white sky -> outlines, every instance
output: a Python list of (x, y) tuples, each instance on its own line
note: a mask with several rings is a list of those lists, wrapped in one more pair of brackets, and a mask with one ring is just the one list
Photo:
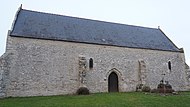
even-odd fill
[(72, 16), (91, 19), (120, 23), (125, 24), (141, 26), (157, 28), (159, 25), (165, 33), (179, 48), (183, 47), (185, 51), (186, 61), (190, 65), (190, 35), (190, 0), (2, 0), (0, 3), (0, 56), (5, 52), (6, 43), (7, 31), (11, 29), (12, 23), (14, 19), (16, 11), (17, 11), (21, 4), (23, 4), (23, 8), (25, 9), (44, 12)]

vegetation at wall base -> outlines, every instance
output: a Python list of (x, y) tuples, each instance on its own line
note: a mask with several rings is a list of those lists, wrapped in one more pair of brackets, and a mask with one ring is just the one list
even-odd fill
[(89, 90), (85, 87), (81, 87), (77, 90), (76, 94), (79, 95), (89, 95), (90, 94)]
[(125, 93), (101, 93), (86, 95), (74, 95), (54, 96), (50, 96), (30, 97), (26, 97), (8, 98), (0, 99), (0, 107), (190, 107), (190, 92), (181, 92), (177, 95), (167, 94), (169, 95), (164, 95), (164, 96), (158, 93), (152, 93), (136, 92), (129, 92)]

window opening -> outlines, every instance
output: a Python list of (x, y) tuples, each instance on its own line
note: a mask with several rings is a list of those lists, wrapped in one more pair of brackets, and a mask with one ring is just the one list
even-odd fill
[(168, 65), (168, 67), (171, 72), (171, 62), (169, 60)]
[(90, 58), (89, 63), (89, 68), (92, 69), (93, 67), (93, 60), (94, 59)]

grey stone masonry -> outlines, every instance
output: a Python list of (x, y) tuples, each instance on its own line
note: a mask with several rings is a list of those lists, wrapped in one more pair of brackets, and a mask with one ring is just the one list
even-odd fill
[(7, 78), (9, 74), (9, 65), (8, 61), (10, 61), (9, 57), (8, 56), (10, 55), (7, 54), (3, 54), (0, 58), (0, 98), (7, 96), (6, 95), (6, 85), (8, 81), (7, 79), (9, 78)]
[(0, 59), (0, 98), (5, 96), (4, 89), (3, 77), (4, 73), (4, 66), (3, 61), (4, 60)]
[[(138, 49), (123, 47), (110, 46), (80, 43), (60, 41), (48, 40), (36, 39), (17, 37), (12, 37), (8, 36), (7, 42), (7, 46), (5, 56), (1, 57), (0, 62), (0, 93), (1, 97), (18, 96), (32, 96), (53, 95), (72, 94), (76, 93), (77, 89), (82, 86), (87, 87), (91, 93), (104, 92), (108, 92), (108, 78), (111, 73), (114, 72), (118, 75), (118, 84), (119, 92), (135, 91), (138, 84), (144, 84), (149, 86), (152, 88), (156, 88), (162, 78), (162, 74), (165, 73), (165, 80), (169, 81), (175, 91), (183, 91), (188, 90), (187, 87), (188, 82), (187, 79), (187, 75), (185, 67), (185, 60), (184, 53), (180, 52), (162, 51), (158, 50), (142, 49)], [(93, 60), (93, 68), (89, 68), (89, 60), (91, 57)], [(168, 68), (168, 61), (172, 62), (171, 63), (171, 72)]]
[(188, 86), (187, 84), (188, 89), (190, 89), (190, 69), (188, 65), (186, 63), (186, 68), (185, 66), (187, 75)]

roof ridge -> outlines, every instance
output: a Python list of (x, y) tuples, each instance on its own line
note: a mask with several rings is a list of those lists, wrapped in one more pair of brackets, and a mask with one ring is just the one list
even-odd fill
[(158, 28), (147, 27), (138, 25), (133, 25), (121, 23), (115, 22), (106, 21), (95, 19), (85, 18), (73, 16), (65, 15), (58, 14), (45, 12), (35, 11), (34, 10), (22, 9), (23, 10), (32, 12), (44, 14), (53, 15), (64, 17), (75, 18), (75, 19), (86, 20), (100, 22), (112, 24), (114, 24), (126, 26), (136, 27), (149, 29), (153, 29), (158, 30)]

